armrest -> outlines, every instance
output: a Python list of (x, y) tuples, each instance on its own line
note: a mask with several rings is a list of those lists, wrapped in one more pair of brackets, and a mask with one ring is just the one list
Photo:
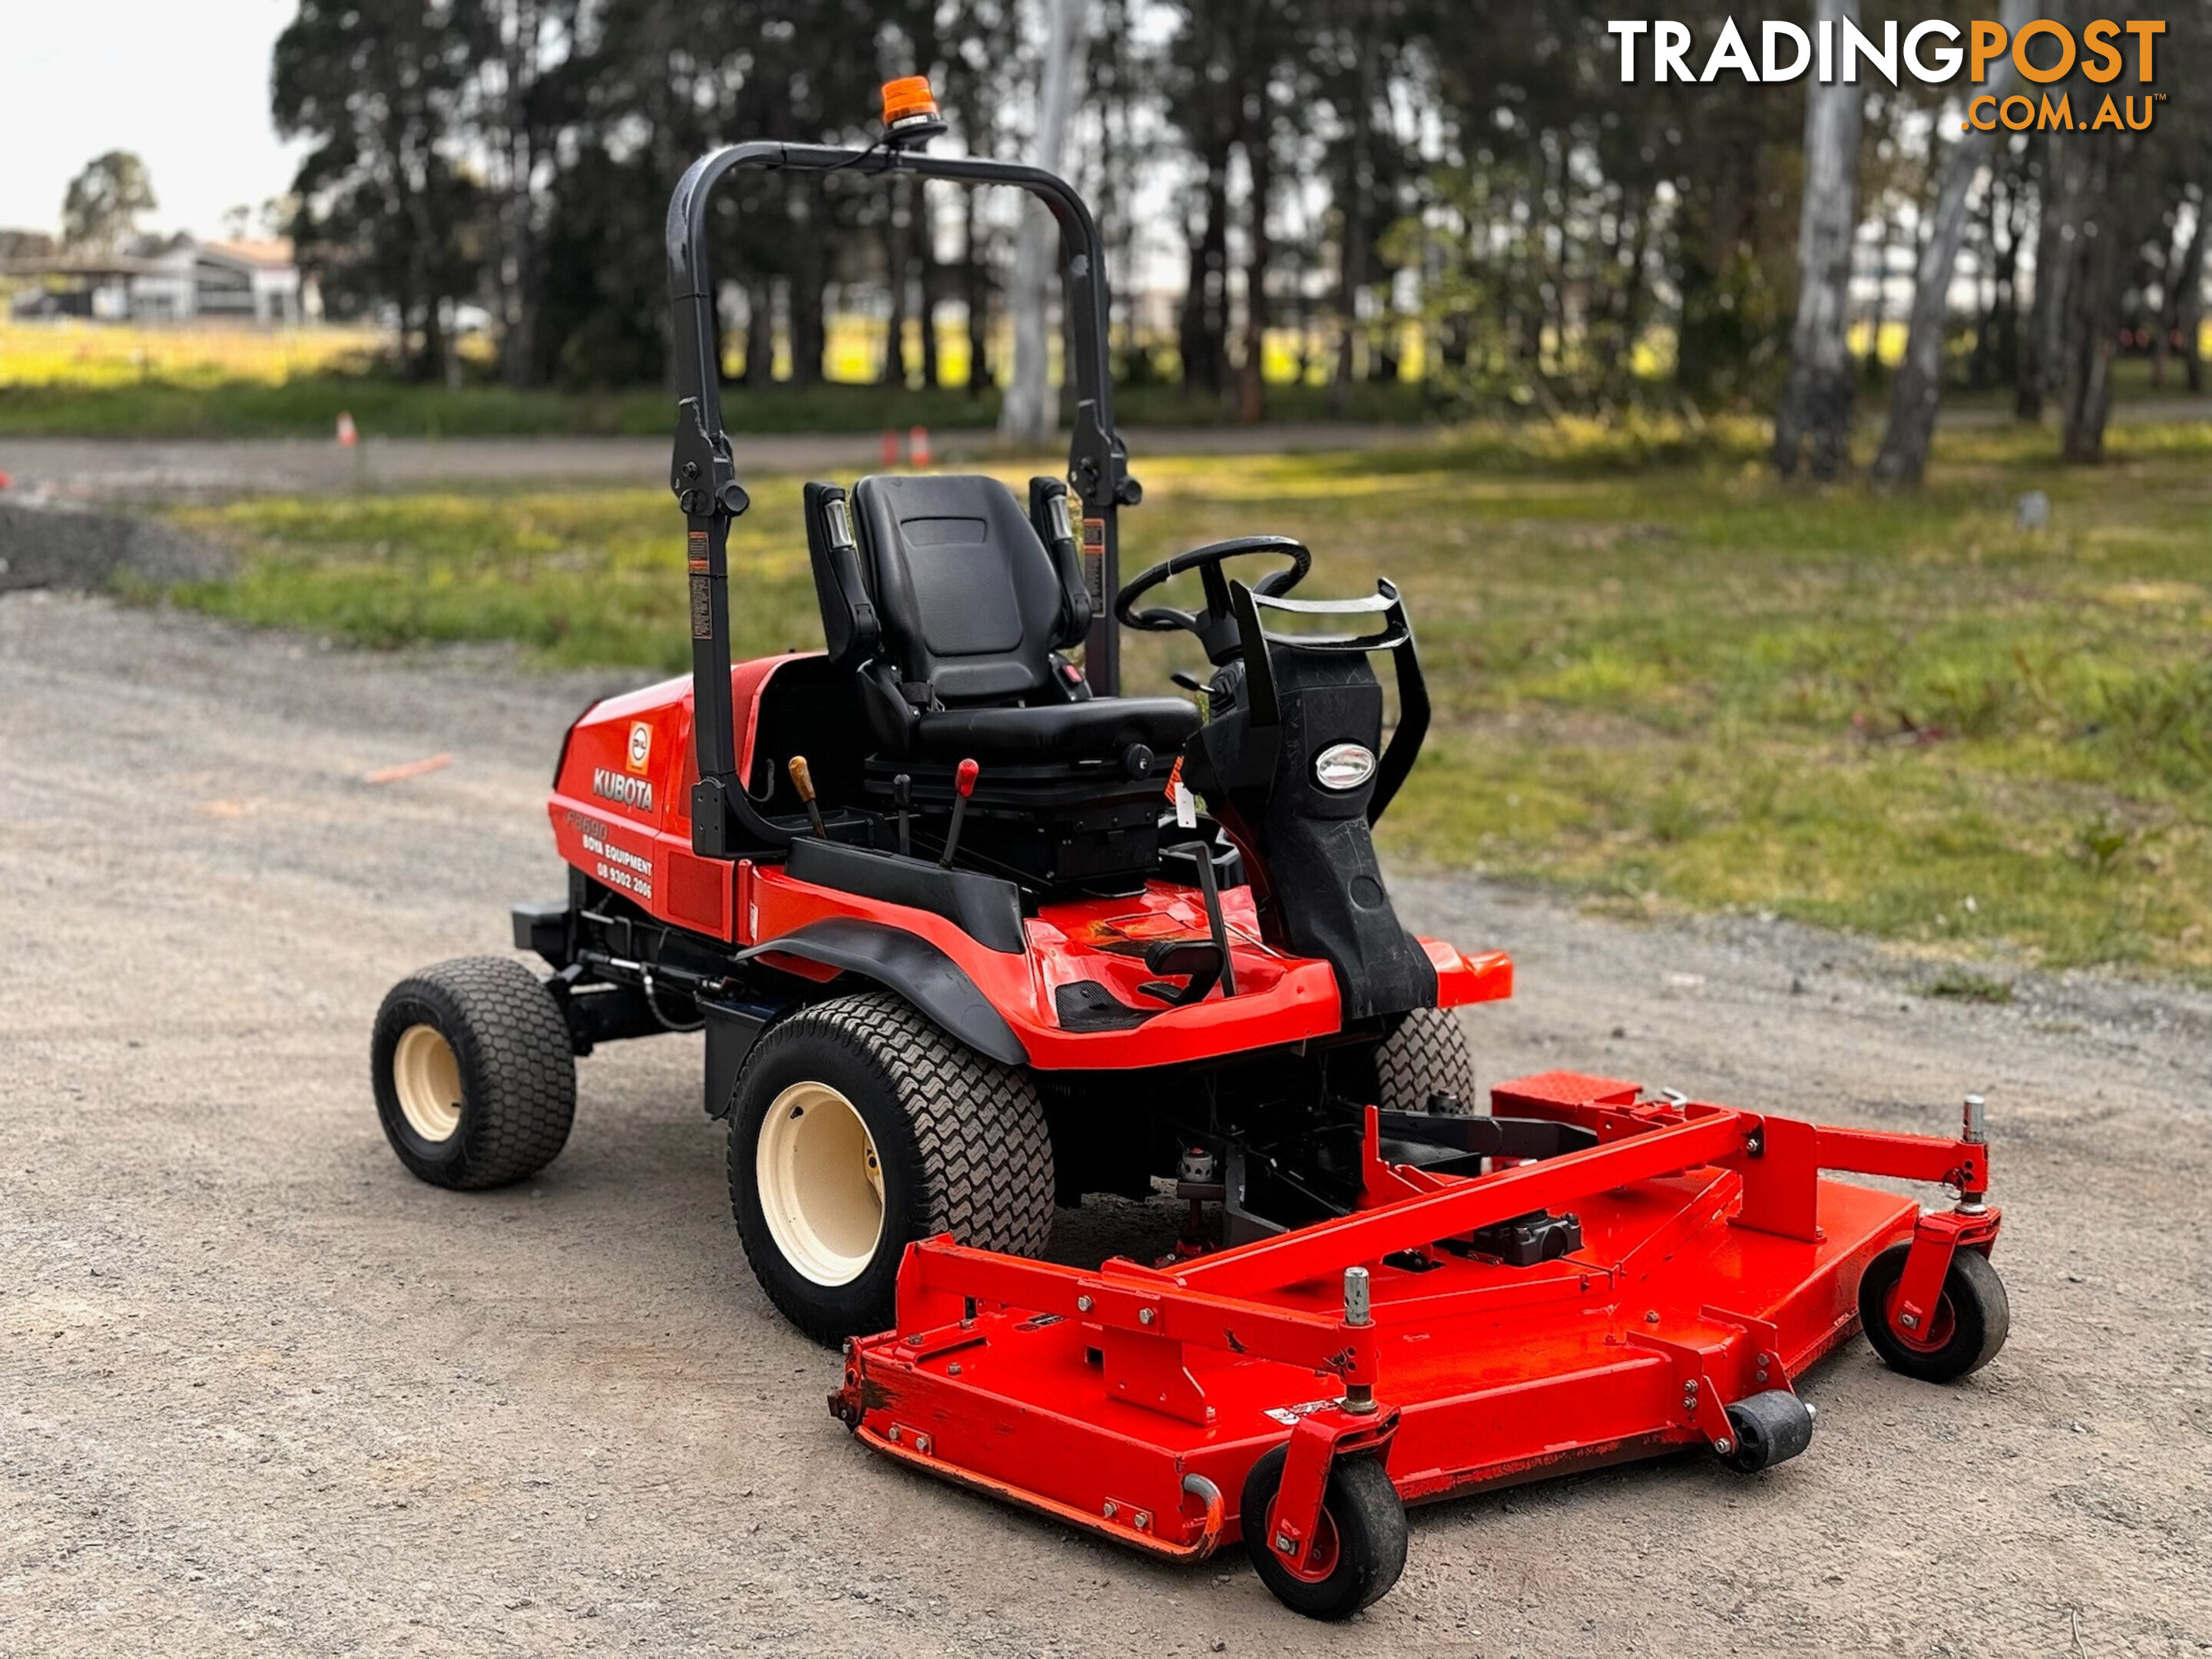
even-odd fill
[(1029, 512), (1031, 522), (1050, 555), (1062, 592), (1062, 611), (1054, 646), (1066, 647), (1085, 640), (1093, 616), (1089, 586), (1083, 575), (1079, 550), (1067, 519), (1067, 485), (1057, 478), (1037, 477), (1030, 480)]
[(880, 645), (880, 625), (861, 570), (859, 551), (853, 533), (845, 490), (833, 484), (811, 482), (804, 486), (804, 510), (810, 553), (828, 654), (839, 666), (850, 667), (872, 658)]

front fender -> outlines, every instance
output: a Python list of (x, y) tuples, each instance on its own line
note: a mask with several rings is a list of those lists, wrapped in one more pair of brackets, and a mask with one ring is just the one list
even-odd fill
[(898, 928), (853, 918), (834, 917), (817, 921), (738, 953), (740, 961), (771, 955), (792, 957), (857, 974), (900, 994), (952, 1036), (989, 1058), (1008, 1065), (1028, 1065), (1029, 1053), (1011, 1026), (956, 961), (936, 945)]

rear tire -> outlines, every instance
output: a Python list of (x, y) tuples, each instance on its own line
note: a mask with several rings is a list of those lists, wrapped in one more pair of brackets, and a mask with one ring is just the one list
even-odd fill
[(1324, 1557), (1311, 1577), (1295, 1571), (1276, 1553), (1266, 1534), (1268, 1513), (1281, 1484), (1288, 1449), (1284, 1443), (1261, 1455), (1248, 1474), (1241, 1495), (1240, 1523), (1248, 1553), (1262, 1583), (1284, 1605), (1310, 1618), (1332, 1621), (1346, 1620), (1383, 1596), (1402, 1574), (1407, 1550), (1408, 1528), (1404, 1506), (1382, 1463), (1372, 1455), (1337, 1458), (1331, 1466), (1323, 1498)]
[(386, 995), (376, 1016), (372, 1041), (372, 1079), (380, 1122), (401, 1164), (421, 1180), (451, 1188), (482, 1190), (537, 1174), (562, 1151), (572, 1127), (575, 1103), (574, 1060), (569, 1030), (554, 997), (525, 965), (510, 958), (478, 957), (442, 962), (403, 981)]
[(1376, 1050), (1379, 1107), (1385, 1111), (1429, 1112), (1432, 1095), (1446, 1094), (1457, 1103), (1457, 1115), (1472, 1115), (1479, 1106), (1472, 1059), (1458, 1016), (1450, 1010), (1423, 1007), (1408, 1013), (1397, 1030)]
[(748, 1056), (735, 1091), (727, 1156), (730, 1194), (743, 1248), (763, 1291), (795, 1327), (825, 1345), (887, 1329), (894, 1322), (896, 1278), (907, 1243), (947, 1231), (963, 1243), (1030, 1257), (1043, 1254), (1055, 1209), (1054, 1158), (1044, 1111), (1030, 1076), (968, 1049), (894, 994), (872, 993), (834, 999), (799, 1011), (769, 1029)]

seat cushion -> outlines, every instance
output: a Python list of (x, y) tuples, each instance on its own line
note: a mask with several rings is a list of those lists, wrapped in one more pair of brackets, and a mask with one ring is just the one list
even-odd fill
[(917, 747), (921, 755), (938, 759), (1043, 763), (1117, 755), (1133, 744), (1143, 744), (1158, 753), (1178, 752), (1199, 728), (1200, 717), (1194, 705), (1182, 699), (1115, 697), (1028, 708), (978, 708), (925, 712), (918, 717)]

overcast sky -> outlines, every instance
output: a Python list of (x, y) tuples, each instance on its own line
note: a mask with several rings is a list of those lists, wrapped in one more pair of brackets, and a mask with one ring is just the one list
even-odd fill
[(224, 210), (242, 203), (254, 207), (289, 186), (297, 154), (278, 143), (269, 118), (268, 73), (274, 40), (295, 12), (295, 0), (0, 0), (0, 226), (56, 231), (67, 183), (91, 157), (114, 148), (134, 150), (146, 161), (159, 205), (147, 227), (220, 235)]

